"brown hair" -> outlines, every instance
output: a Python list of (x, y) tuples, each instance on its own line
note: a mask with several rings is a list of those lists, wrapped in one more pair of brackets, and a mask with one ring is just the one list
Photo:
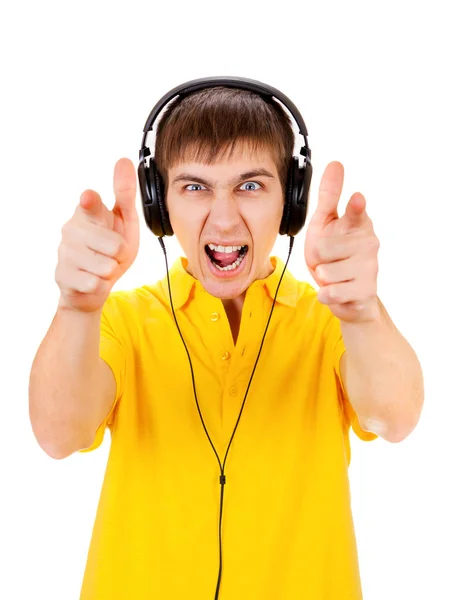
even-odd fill
[(177, 97), (168, 105), (158, 123), (155, 146), (155, 161), (167, 187), (167, 170), (182, 161), (195, 161), (210, 164), (229, 151), (229, 158), (238, 143), (246, 143), (252, 152), (258, 149), (271, 151), (278, 171), (283, 190), (286, 190), (286, 181), (289, 164), (294, 148), (294, 137), (291, 120), (280, 104), (272, 99), (264, 98), (253, 92), (219, 86), (201, 90), (182, 97)]

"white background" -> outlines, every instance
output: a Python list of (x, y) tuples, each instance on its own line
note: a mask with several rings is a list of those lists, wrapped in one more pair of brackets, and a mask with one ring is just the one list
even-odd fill
[[(215, 2), (92, 2), (6, 2), (0, 13), (1, 98), (0, 125), (1, 302), (0, 533), (0, 598), (7, 600), (77, 600), (110, 443), (109, 432), (98, 451), (57, 461), (46, 456), (34, 439), (28, 417), (28, 377), (32, 359), (53, 318), (59, 293), (54, 276), (62, 224), (71, 217), (81, 194), (87, 187), (99, 191), (109, 207), (113, 206), (112, 175), (115, 161), (125, 155), (136, 163), (144, 123), (154, 103), (172, 87), (190, 79), (214, 75), (239, 75), (261, 80), (282, 90), (299, 107), (307, 124), (314, 168), (309, 214), (315, 209), (319, 180), (328, 161), (340, 160), (346, 169), (341, 211), (354, 191), (363, 191), (380, 243), (379, 294), (398, 328), (415, 348), (424, 369), (426, 400), (420, 424), (400, 445), (379, 440), (365, 444), (352, 435), (351, 490), (365, 600), (456, 599), (454, 572), (456, 554), (454, 421), (456, 416), (454, 378), (455, 303), (454, 292), (455, 155), (454, 142), (456, 132), (454, 70), (455, 49), (451, 2), (353, 2), (244, 2), (240, 5)], [(113, 289), (127, 289), (163, 277), (164, 260), (158, 243), (142, 222), (140, 251), (135, 264)], [(314, 284), (305, 267), (303, 255), (304, 232), (297, 237), (290, 265), (293, 274)], [(281, 237), (275, 250), (285, 259), (288, 242)], [(171, 261), (180, 253), (174, 238), (168, 245)]]

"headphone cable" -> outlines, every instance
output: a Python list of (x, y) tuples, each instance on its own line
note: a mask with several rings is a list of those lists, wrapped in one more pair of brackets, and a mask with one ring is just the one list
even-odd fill
[(222, 519), (224, 492), (224, 487), (226, 483), (226, 477), (224, 471), (228, 453), (242, 414), (248, 392), (253, 378), (273, 312), (279, 288), (289, 261), (294, 242), (294, 236), (290, 236), (288, 256), (278, 283), (269, 315), (256, 360), (250, 377), (239, 414), (228, 445), (222, 465), (217, 452), (208, 432), (201, 412), (197, 397), (193, 367), (189, 352), (180, 329), (175, 313), (172, 299), (166, 248), (161, 235), (158, 239), (164, 253), (167, 275), (167, 281), (171, 307), (174, 319), (180, 336), (185, 348), (189, 362), (192, 380), (193, 390), (198, 412), (204, 429), (217, 459), (220, 469), (220, 483), (221, 487), (219, 521), (219, 570), (215, 595), (214, 600), (218, 600), (221, 582), (222, 566)]

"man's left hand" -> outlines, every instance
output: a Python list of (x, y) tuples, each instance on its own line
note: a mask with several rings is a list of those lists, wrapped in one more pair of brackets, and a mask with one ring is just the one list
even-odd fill
[(342, 321), (351, 322), (363, 322), (377, 319), (381, 310), (377, 292), (378, 259), (379, 241), (374, 232), (372, 222), (366, 211), (366, 199), (358, 191), (351, 196), (343, 216), (339, 218), (337, 209), (343, 185), (344, 169), (340, 162), (333, 161), (325, 168), (320, 185), (317, 208), (308, 226), (304, 247), (306, 264), (312, 276), (320, 287), (318, 294), (319, 301), (327, 305), (333, 314)]

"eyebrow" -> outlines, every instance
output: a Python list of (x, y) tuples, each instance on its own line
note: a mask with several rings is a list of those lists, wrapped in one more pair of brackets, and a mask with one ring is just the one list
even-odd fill
[[(234, 184), (240, 181), (253, 178), (255, 177), (262, 176), (270, 178), (274, 178), (274, 175), (269, 171), (263, 168), (258, 168), (242, 173), (227, 183)], [(212, 187), (214, 183), (205, 179), (190, 173), (182, 173), (173, 179), (172, 185), (180, 181), (191, 181)]]

